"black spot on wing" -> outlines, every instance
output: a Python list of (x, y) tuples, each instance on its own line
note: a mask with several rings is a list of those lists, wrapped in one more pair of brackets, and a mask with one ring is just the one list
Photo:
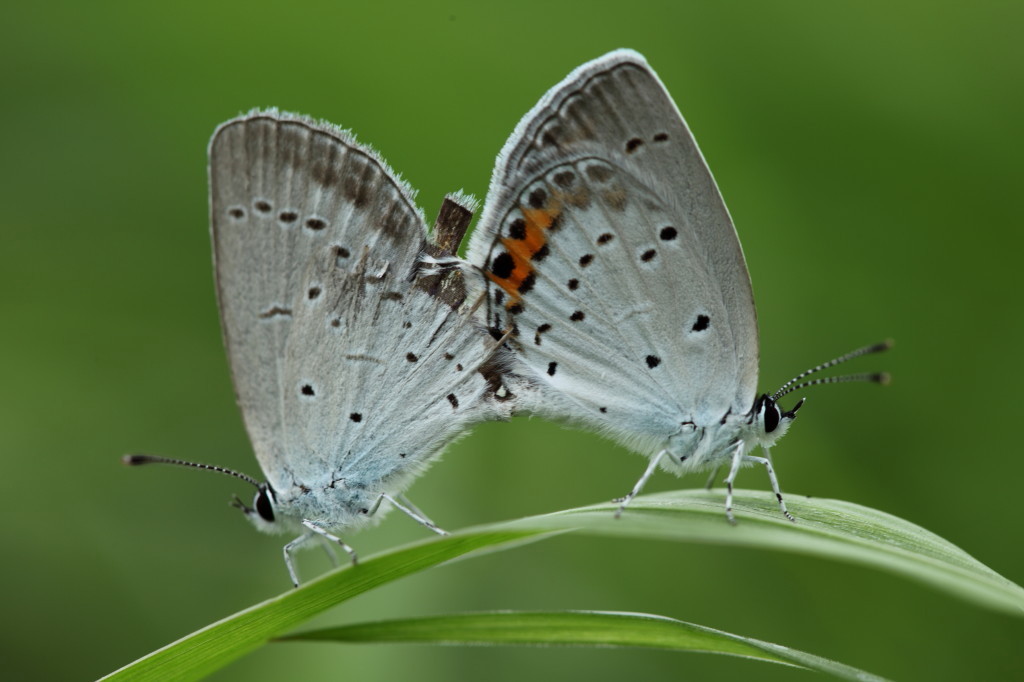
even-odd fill
[(517, 290), (520, 294), (524, 294), (532, 290), (536, 282), (536, 278), (535, 274), (531, 273), (523, 279), (519, 286)]
[(506, 252), (502, 252), (493, 260), (490, 268), (492, 273), (500, 279), (507, 279), (511, 274), (515, 266), (512, 256)]
[(537, 327), (535, 334), (535, 345), (541, 345), (541, 335), (547, 332), (551, 329), (551, 325), (548, 323), (544, 323)]

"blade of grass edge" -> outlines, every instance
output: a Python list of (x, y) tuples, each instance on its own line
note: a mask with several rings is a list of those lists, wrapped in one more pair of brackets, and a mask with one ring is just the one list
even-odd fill
[(847, 680), (880, 682), (884, 679), (862, 670), (790, 648), (658, 615), (635, 613), (589, 611), (527, 612), (493, 611), (359, 623), (304, 632), (281, 638), (277, 641), (326, 641), (340, 643), (412, 643), (446, 645), (555, 646), (654, 648), (684, 652), (707, 653), (740, 657), (798, 667), (825, 673)]
[(507, 527), (554, 528), (576, 527), (581, 532), (621, 537), (665, 539), (789, 551), (878, 568), (921, 582), (955, 597), (1019, 617), (1024, 616), (1024, 589), (991, 569), (955, 545), (918, 525), (883, 512), (840, 500), (787, 497), (787, 503), (798, 522), (789, 522), (779, 512), (775, 496), (768, 492), (740, 491), (735, 511), (739, 523), (732, 527), (724, 520), (721, 491), (683, 490), (637, 497), (619, 520), (613, 519), (614, 504), (595, 505), (512, 522)]

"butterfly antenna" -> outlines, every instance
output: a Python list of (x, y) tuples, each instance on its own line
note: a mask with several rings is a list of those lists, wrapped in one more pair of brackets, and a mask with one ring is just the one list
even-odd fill
[(772, 400), (777, 400), (783, 396), (800, 389), (819, 384), (853, 382), (870, 382), (884, 384), (889, 383), (890, 377), (888, 373), (866, 373), (815, 379), (802, 383), (796, 383), (810, 375), (856, 358), (862, 356), (886, 351), (894, 345), (891, 339), (886, 341), (857, 349), (839, 357), (809, 369), (801, 373), (787, 382), (771, 396)]
[(159, 456), (143, 454), (129, 454), (122, 457), (122, 463), (129, 466), (134, 466), (154, 463), (169, 464), (213, 471), (240, 479), (252, 485), (260, 491), (261, 487), (260, 482), (246, 474), (219, 466), (192, 462)]

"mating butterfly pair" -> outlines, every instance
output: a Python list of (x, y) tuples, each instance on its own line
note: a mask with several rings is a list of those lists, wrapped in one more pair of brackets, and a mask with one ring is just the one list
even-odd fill
[(476, 205), (464, 196), (448, 197), (431, 237), (408, 187), (377, 154), (330, 124), (272, 110), (253, 112), (219, 126), (210, 144), (210, 204), (217, 289), (224, 335), (239, 405), (267, 483), (226, 469), (145, 455), (127, 456), (126, 463), (178, 463), (221, 471), (249, 481), (257, 490), (252, 506), (235, 502), (260, 529), (299, 535), (284, 548), (290, 576), (298, 584), (290, 552), (318, 536), (356, 553), (335, 534), (374, 521), (381, 503), (399, 508), (437, 532), (442, 532), (400, 494), (448, 444), (478, 422), (530, 413), (592, 429), (650, 457), (650, 465), (620, 507), (620, 512), (659, 466), (676, 473), (728, 466), (726, 512), (732, 521), (732, 484), (741, 465), (762, 464), (788, 517), (767, 450), (786, 431), (801, 403), (786, 412), (775, 401), (787, 392), (821, 381), (886, 380), (875, 373), (795, 384), (810, 372), (889, 346), (871, 345), (801, 375), (772, 395), (757, 395), (759, 337), (749, 276), (733, 224), (695, 141), (662, 83), (639, 54), (621, 49), (583, 65), (545, 95), (520, 122), (498, 157), (488, 196), (464, 262), (455, 255)]

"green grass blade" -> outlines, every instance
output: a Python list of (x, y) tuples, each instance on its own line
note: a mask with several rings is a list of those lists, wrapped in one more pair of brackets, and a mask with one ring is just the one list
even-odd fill
[(199, 679), (338, 603), (403, 576), (472, 554), (494, 551), (570, 530), (595, 534), (731, 545), (808, 554), (883, 569), (923, 582), (958, 598), (1019, 616), (1024, 615), (1024, 591), (947, 541), (907, 521), (865, 507), (834, 500), (786, 498), (798, 521), (795, 525), (782, 517), (771, 494), (737, 490), (735, 505), (738, 526), (726, 523), (721, 492), (698, 490), (637, 497), (621, 519), (613, 519), (614, 504), (582, 508), (462, 530), (448, 536), (436, 536), (371, 557), (355, 567), (346, 566), (215, 623), (150, 654), (106, 677), (111, 680)]
[(880, 511), (838, 500), (787, 497), (787, 504), (797, 520), (796, 524), (784, 519), (772, 494), (753, 491), (737, 491), (735, 508), (738, 525), (730, 527), (723, 515), (723, 491), (687, 490), (638, 497), (618, 520), (613, 518), (614, 503), (576, 509), (514, 522), (511, 527), (558, 528), (573, 526), (590, 533), (731, 545), (807, 554), (883, 569), (929, 585), (955, 597), (1017, 616), (1024, 616), (1024, 590), (941, 537), (914, 524)]
[(431, 538), (361, 560), (358, 566), (347, 565), (203, 628), (145, 656), (103, 678), (109, 680), (195, 680), (221, 668), (278, 635), (306, 621), (329, 608), (381, 585), (422, 570), (470, 554), (528, 542), (548, 535), (548, 530), (504, 529), (493, 526), (442, 537)]
[(362, 623), (298, 633), (281, 640), (326, 641), (346, 643), (413, 643), (447, 645), (517, 645), (650, 648), (728, 655), (790, 665), (831, 674), (842, 679), (865, 681), (884, 679), (833, 661), (778, 645), (656, 615), (613, 612), (567, 611), (561, 612), (512, 612), (504, 611), (463, 614)]

